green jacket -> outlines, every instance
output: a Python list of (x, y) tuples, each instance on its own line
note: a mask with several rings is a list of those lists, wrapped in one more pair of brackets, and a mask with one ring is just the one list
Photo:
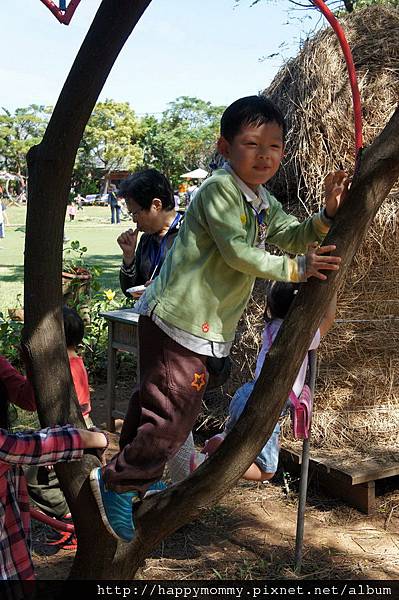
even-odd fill
[[(228, 342), (234, 339), (236, 327), (248, 301), (256, 278), (290, 281), (299, 281), (298, 260), (285, 256), (274, 256), (257, 247), (258, 224), (254, 210), (237, 185), (232, 175), (221, 168), (204, 182), (187, 210), (184, 222), (158, 276), (146, 291), (146, 299), (151, 310), (163, 320), (183, 330), (210, 341)], [(309, 243), (322, 240), (328, 230), (319, 213), (301, 223), (293, 216), (286, 214), (277, 200), (268, 192), (269, 207), (266, 211), (266, 242), (293, 254), (304, 253)]]

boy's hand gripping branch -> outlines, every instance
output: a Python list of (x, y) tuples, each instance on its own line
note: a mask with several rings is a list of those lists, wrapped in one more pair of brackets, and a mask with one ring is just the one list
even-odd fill
[(333, 245), (319, 247), (318, 244), (310, 244), (308, 252), (306, 255), (306, 270), (305, 275), (307, 279), (313, 276), (322, 280), (326, 280), (327, 276), (319, 271), (330, 270), (337, 271), (342, 258), (335, 256), (323, 256), (335, 250), (337, 246)]
[(327, 175), (324, 181), (325, 208), (326, 216), (331, 219), (335, 217), (337, 211), (341, 204), (345, 201), (348, 189), (349, 180), (345, 171), (340, 170)]

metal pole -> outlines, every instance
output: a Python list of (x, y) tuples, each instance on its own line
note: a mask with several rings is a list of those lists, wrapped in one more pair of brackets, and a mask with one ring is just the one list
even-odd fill
[[(309, 433), (309, 437), (303, 440), (301, 468), (301, 474), (299, 492), (299, 498), (297, 518), (296, 540), (295, 549), (295, 562), (294, 567), (296, 572), (299, 573), (301, 569), (303, 553), (304, 521), (306, 500), (307, 496), (308, 473), (311, 429), (311, 425), (310, 424)], [(316, 350), (310, 350), (309, 355), (310, 383), (310, 388), (312, 393), (312, 397), (314, 397), (317, 363), (317, 355)]]

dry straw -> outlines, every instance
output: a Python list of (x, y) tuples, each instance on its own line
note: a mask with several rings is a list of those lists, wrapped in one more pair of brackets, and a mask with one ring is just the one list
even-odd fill
[[(364, 243), (355, 258), (340, 295), (337, 321), (323, 343), (319, 353), (319, 368), (313, 427), (313, 446), (358, 457), (360, 453), (392, 459), (392, 452), (399, 449), (399, 317), (398, 276), (399, 254), (399, 191), (397, 187), (381, 207)], [(283, 67), (265, 93), (279, 105), (287, 117), (288, 129), (286, 162), (271, 187), (276, 196), (285, 204), (286, 210), (303, 216), (316, 210), (322, 203), (322, 181), (329, 171), (344, 167), (349, 173), (353, 170), (353, 122), (349, 82), (342, 54), (332, 31), (327, 28), (305, 43), (298, 56)], [(363, 103), (365, 145), (369, 143), (382, 129), (394, 111), (399, 98), (399, 12), (391, 8), (375, 6), (354, 13), (343, 20), (343, 25), (354, 56)], [(260, 345), (264, 304), (264, 282), (258, 282), (248, 308), (241, 321), (232, 355), (235, 362), (232, 378), (227, 387), (230, 396), (240, 384), (251, 379)], [(223, 422), (227, 403), (220, 400), (211, 406), (213, 421)], [(282, 429), (289, 438), (289, 426)]]

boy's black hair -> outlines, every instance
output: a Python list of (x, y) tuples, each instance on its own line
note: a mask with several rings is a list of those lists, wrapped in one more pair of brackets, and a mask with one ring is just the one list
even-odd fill
[(266, 293), (266, 309), (264, 315), (265, 320), (269, 321), (276, 318), (283, 319), (285, 318), (292, 303), (299, 289), (300, 285), (301, 284), (288, 282), (276, 281), (269, 286)]
[(284, 116), (278, 107), (269, 99), (261, 95), (255, 95), (244, 97), (237, 100), (227, 107), (221, 118), (221, 134), (230, 144), (243, 127), (248, 125), (259, 126), (266, 123), (276, 122), (281, 127), (283, 135), (283, 141), (285, 140), (286, 130), (286, 126)]
[(167, 178), (162, 173), (155, 169), (145, 169), (130, 176), (121, 182), (118, 192), (119, 196), (123, 197), (127, 200), (132, 199), (142, 208), (146, 210), (150, 209), (153, 199), (157, 198), (161, 200), (163, 209), (168, 211), (174, 209), (175, 205), (173, 191)]
[(63, 314), (64, 328), (66, 343), (67, 348), (76, 347), (82, 342), (84, 335), (84, 325), (83, 321), (75, 309), (71, 308), (67, 306), (63, 306)]

